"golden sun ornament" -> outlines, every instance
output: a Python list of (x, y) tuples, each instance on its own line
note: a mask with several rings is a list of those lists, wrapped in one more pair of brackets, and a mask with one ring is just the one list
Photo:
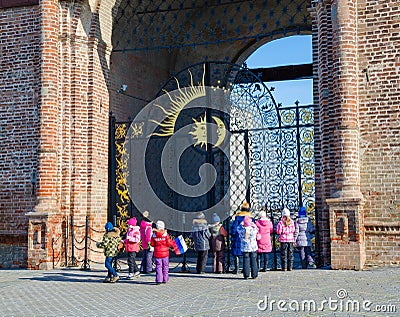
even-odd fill
[[(195, 141), (194, 146), (198, 146), (203, 147), (204, 144), (206, 151), (207, 149), (207, 131), (206, 112), (202, 118), (201, 116), (199, 121), (193, 118), (194, 126), (193, 130), (189, 132), (193, 137)], [(215, 116), (211, 116), (217, 125), (217, 137), (218, 135), (217, 141), (213, 148), (220, 146), (224, 140), (226, 135), (226, 131), (224, 123), (221, 119)]]
[(190, 131), (189, 134), (193, 135), (193, 137), (195, 141), (194, 146), (200, 145), (200, 147), (206, 146), (205, 147), (207, 151), (207, 131), (206, 114), (204, 114), (204, 117), (200, 117), (200, 120), (198, 121), (194, 118), (193, 117), (194, 125), (194, 130)]
[[(169, 109), (159, 104), (154, 104), (165, 114), (165, 119), (161, 122), (152, 119), (151, 122), (155, 123), (160, 127), (159, 131), (151, 134), (151, 136), (158, 136), (165, 137), (172, 136), (175, 131), (175, 125), (178, 118), (185, 106), (196, 99), (201, 98), (206, 96), (205, 77), (205, 63), (203, 73), (201, 84), (200, 82), (198, 86), (194, 86), (192, 74), (189, 69), (190, 79), (190, 83), (189, 87), (181, 88), (178, 79), (174, 78), (177, 84), (178, 88), (177, 90), (178, 94), (173, 96), (167, 91), (165, 91), (169, 99), (170, 103)], [(207, 148), (207, 130), (206, 113), (205, 115), (198, 120), (193, 118), (194, 124), (193, 130), (189, 132), (193, 137), (195, 141), (194, 146), (198, 146)], [(217, 126), (217, 135), (218, 137), (214, 148), (220, 146), (224, 141), (226, 134), (225, 124), (221, 119), (215, 116), (211, 116)]]

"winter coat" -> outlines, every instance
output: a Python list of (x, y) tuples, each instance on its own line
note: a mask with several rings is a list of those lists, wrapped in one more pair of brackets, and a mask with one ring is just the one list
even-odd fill
[(260, 218), (260, 219), (256, 221), (256, 227), (257, 225), (259, 232), (258, 230), (257, 240), (258, 248), (257, 252), (264, 253), (271, 252), (272, 250), (271, 238), (270, 235), (273, 231), (273, 225), (271, 221), (267, 218), (266, 217), (264, 218)]
[(104, 255), (107, 257), (115, 257), (118, 253), (119, 252), (118, 248), (119, 244), (122, 240), (120, 236), (120, 229), (116, 227), (114, 227), (113, 231), (108, 232), (103, 235), (103, 240), (95, 245), (99, 248), (103, 248), (104, 250)]
[(313, 225), (311, 221), (308, 217), (302, 217), (298, 218), (295, 224), (295, 232), (294, 237), (296, 245), (300, 247), (311, 246), (312, 246), (311, 237), (315, 230)]
[(239, 236), (241, 240), (241, 251), (244, 252), (256, 252), (258, 249), (257, 241), (256, 236), (257, 238), (258, 229), (257, 227), (253, 222), (251, 226), (245, 227), (242, 222), (238, 227), (237, 230)]
[(195, 218), (193, 221), (191, 235), (194, 245), (194, 250), (197, 251), (205, 251), (210, 249), (209, 238), (210, 240), (211, 235), (210, 231), (209, 231), (206, 219), (199, 219)]
[(294, 222), (291, 218), (289, 226), (286, 226), (285, 221), (283, 220), (279, 221), (278, 226), (277, 224), (277, 229), (276, 231), (278, 235), (280, 235), (279, 241), (282, 242), (294, 242), (294, 237), (295, 227)]
[(231, 227), (231, 251), (232, 255), (240, 256), (242, 255), (241, 246), (241, 240), (238, 233), (237, 229), (244, 219), (245, 216), (253, 217), (252, 216), (251, 212), (241, 211), (239, 211), (236, 215)]
[(142, 249), (144, 250), (148, 249), (148, 244), (149, 244), (153, 233), (152, 228), (152, 223), (144, 220), (142, 220), (140, 224), (140, 235), (142, 243)]
[(213, 251), (214, 252), (219, 251), (223, 251), (225, 248), (225, 238), (227, 234), (221, 223), (217, 223), (217, 224), (211, 226), (209, 230), (210, 230), (211, 236), (211, 247)]
[(164, 258), (169, 257), (169, 249), (172, 245), (172, 241), (169, 236), (166, 230), (155, 230), (153, 234), (150, 241), (150, 245), (155, 248), (154, 249), (154, 257), (157, 258)]
[(126, 239), (124, 240), (125, 248), (126, 252), (138, 252), (139, 250), (140, 234), (140, 230), (139, 226), (129, 226), (126, 236)]

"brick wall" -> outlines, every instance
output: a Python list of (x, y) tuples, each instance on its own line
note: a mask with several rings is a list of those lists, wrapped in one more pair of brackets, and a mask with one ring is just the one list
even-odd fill
[[(24, 214), (34, 209), (35, 199), (35, 189), (33, 183), (36, 178), (36, 169), (39, 126), (38, 105), (39, 53), (40, 37), (39, 8), (36, 6), (0, 9), (0, 62), (0, 188), (0, 251), (1, 257), (0, 268), (19, 267), (27, 267), (27, 218)], [(18, 40), (9, 41), (10, 37)]]
[(378, 264), (395, 262), (400, 263), (400, 245), (399, 241), (400, 209), (400, 86), (400, 9), (399, 2), (395, 0), (385, 1), (381, 0), (369, 1), (358, 1), (359, 6), (358, 11), (359, 22), (358, 29), (359, 78), (360, 118), (360, 144), (362, 192), (366, 201), (365, 206), (366, 248), (368, 264)]
[(64, 2), (59, 6), (57, 1), (41, 1), (40, 7), (9, 8), (1, 11), (1, 42), (8, 44), (1, 47), (1, 119), (1, 156), (0, 237), (1, 267), (26, 267), (34, 269), (44, 269), (71, 263), (71, 237), (70, 218), (74, 217), (77, 248), (75, 252), (76, 259), (83, 261), (83, 241), (86, 216), (91, 226), (89, 260), (102, 260), (101, 252), (94, 247), (95, 241), (100, 239), (107, 214), (108, 123), (109, 103), (108, 97), (109, 45), (98, 38), (98, 15), (83, 5)]

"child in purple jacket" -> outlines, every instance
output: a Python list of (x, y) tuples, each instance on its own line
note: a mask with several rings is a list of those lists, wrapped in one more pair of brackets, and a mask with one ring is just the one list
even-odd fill
[(282, 271), (287, 271), (285, 270), (291, 271), (293, 267), (294, 255), (293, 257), (294, 240), (295, 226), (294, 222), (290, 217), (290, 211), (285, 207), (282, 212), (282, 218), (278, 224), (276, 232), (280, 236), (279, 240), (281, 245), (281, 265)]
[(295, 224), (295, 228), (296, 228), (294, 237), (296, 246), (299, 249), (302, 268), (306, 270), (309, 265), (312, 268), (316, 268), (314, 261), (311, 254), (311, 248), (312, 246), (311, 237), (315, 230), (313, 225), (311, 221), (307, 215), (305, 207), (300, 207), (298, 214), (298, 218)]

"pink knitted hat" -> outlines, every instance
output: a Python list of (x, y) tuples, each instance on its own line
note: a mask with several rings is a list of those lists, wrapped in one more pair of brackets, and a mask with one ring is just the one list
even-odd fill
[(249, 216), (245, 216), (243, 222), (243, 226), (246, 227), (250, 226), (252, 225), (252, 221), (250, 217)]
[(134, 217), (133, 217), (129, 219), (127, 223), (128, 225), (132, 226), (136, 226), (137, 222), (137, 219)]

